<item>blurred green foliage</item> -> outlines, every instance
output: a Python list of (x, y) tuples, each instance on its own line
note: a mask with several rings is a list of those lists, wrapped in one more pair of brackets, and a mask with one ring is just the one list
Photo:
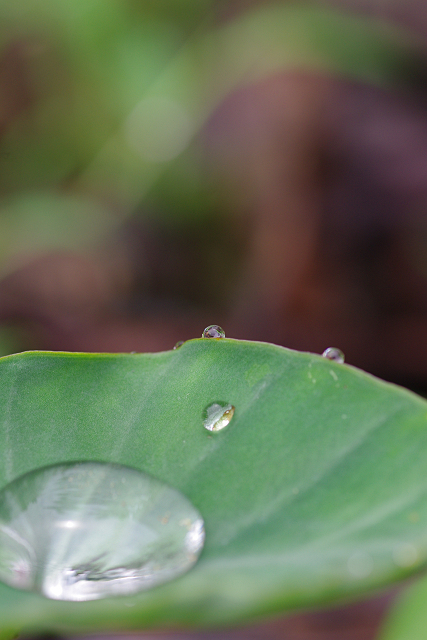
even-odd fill
[[(133, 0), (15, 0), (1, 0), (0, 11), (0, 274), (8, 271), (27, 256), (54, 247), (83, 247), (109, 234), (146, 199), (155, 210), (181, 217), (200, 216), (218, 206), (208, 177), (202, 172), (194, 137), (212, 111), (232, 89), (284, 68), (307, 68), (324, 72), (344, 74), (379, 83), (391, 83), (404, 76), (414, 56), (407, 36), (396, 29), (308, 4), (273, 4), (238, 13), (224, 25), (218, 18), (218, 5), (207, 0), (140, 2)], [(148, 133), (155, 141), (162, 137), (166, 150), (141, 151)]]

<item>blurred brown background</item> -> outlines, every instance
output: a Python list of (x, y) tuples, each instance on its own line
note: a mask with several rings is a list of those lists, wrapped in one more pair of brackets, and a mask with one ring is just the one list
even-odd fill
[[(206, 324), (221, 324), (229, 337), (268, 341), (293, 348), (321, 353), (328, 345), (342, 348), (348, 362), (394, 382), (427, 393), (427, 5), (422, 0), (346, 0), (272, 3), (240, 0), (104, 0), (40, 0), (0, 0), (0, 355), (27, 349), (90, 351), (156, 351), (172, 348), (176, 341), (199, 337)], [(274, 626), (253, 633), (292, 638), (372, 638), (387, 597), (360, 609), (296, 619), (285, 628)]]
[[(422, 390), (427, 386), (427, 10), (423, 2), (376, 1), (284, 4), (300, 26), (280, 65), (268, 63), (252, 78), (243, 67), (223, 87), (216, 77), (247, 52), (248, 43), (233, 33), (251, 12), (267, 42), (270, 36), (261, 16), (268, 3), (238, 2), (108, 2), (102, 11), (95, 2), (40, 3), (38, 9), (22, 0), (14, 4), (1, 2), (0, 107), (0, 305), (2, 353), (24, 349), (107, 351), (153, 351), (171, 348), (176, 341), (199, 336), (205, 324), (220, 323), (230, 337), (270, 341), (294, 348), (319, 352), (331, 344), (341, 347), (349, 362), (394, 381)], [(205, 37), (211, 39), (210, 61), (193, 58), (194, 87), (184, 117), (165, 89), (159, 103), (150, 94), (169, 69), (178, 64), (177, 82), (190, 82), (180, 56), (190, 44), (196, 50)], [(337, 43), (336, 16), (375, 45), (370, 58), (360, 62), (363, 43), (348, 51), (345, 33)], [(172, 127), (172, 144), (158, 151), (156, 140), (164, 129), (161, 117)], [(203, 76), (202, 85), (213, 87), (209, 104), (201, 107), (197, 84)], [(327, 63), (319, 66), (315, 59), (326, 59), (320, 41), (336, 41)], [(389, 57), (371, 81), (376, 58)], [(374, 48), (386, 32), (388, 40), (386, 51)], [(347, 57), (347, 74), (340, 66), (342, 57)]]

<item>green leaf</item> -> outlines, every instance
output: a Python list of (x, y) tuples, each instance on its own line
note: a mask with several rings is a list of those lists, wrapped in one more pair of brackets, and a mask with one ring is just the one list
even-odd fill
[(392, 609), (390, 614), (387, 618), (379, 636), (378, 640), (427, 640), (427, 580), (425, 577), (409, 587), (398, 600), (396, 604)]
[[(80, 603), (55, 601), (0, 585), (0, 622), (4, 629), (93, 630), (228, 623), (359, 594), (408, 575), (427, 560), (427, 480), (425, 475), (427, 443), (427, 402), (409, 392), (378, 380), (358, 370), (309, 353), (299, 353), (269, 344), (222, 339), (191, 340), (175, 351), (152, 354), (84, 354), (28, 352), (0, 359), (0, 442), (3, 463), (0, 469), (0, 487), (28, 471), (50, 464), (74, 460), (115, 461), (148, 472), (184, 493), (201, 512), (206, 524), (206, 543), (198, 564), (184, 577), (140, 595)], [(236, 413), (227, 428), (214, 434), (203, 428), (203, 410), (213, 402), (232, 403)], [(417, 550), (415, 556), (405, 553), (410, 544)]]

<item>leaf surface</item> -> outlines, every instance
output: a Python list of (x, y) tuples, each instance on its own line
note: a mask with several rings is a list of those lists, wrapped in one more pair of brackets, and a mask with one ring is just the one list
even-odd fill
[(425, 577), (408, 588), (407, 588), (402, 595), (398, 598), (397, 602), (393, 607), (390, 614), (386, 619), (379, 636), (378, 640), (427, 640), (427, 581)]
[[(0, 471), (0, 487), (24, 473), (46, 465), (75, 460), (111, 461), (143, 470), (183, 492), (202, 513), (206, 527), (206, 544), (198, 563), (187, 575), (153, 590), (133, 596), (78, 603), (53, 601), (0, 584), (0, 620), (4, 629), (22, 628), (76, 631), (233, 623), (260, 615), (305, 607), (360, 593), (396, 580), (419, 568), (427, 559), (427, 402), (406, 390), (383, 382), (356, 369), (312, 354), (297, 352), (273, 345), (225, 339), (193, 339), (174, 351), (151, 354), (87, 354), (31, 352), (0, 358), (0, 445), (3, 455)], [(214, 434), (203, 427), (203, 409), (215, 402), (231, 403), (236, 410), (227, 428)], [(416, 556), (405, 555), (406, 544), (416, 547)]]

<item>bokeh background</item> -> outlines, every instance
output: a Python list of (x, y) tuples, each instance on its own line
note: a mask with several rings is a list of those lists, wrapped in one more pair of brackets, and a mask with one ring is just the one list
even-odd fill
[(427, 14), (425, 2), (390, 0), (279, 3), (206, 0), (1, 0), (0, 13), (0, 353), (29, 349), (104, 351), (154, 351), (172, 348), (176, 341), (199, 336), (206, 324), (219, 323), (230, 337), (270, 341), (297, 349), (321, 352), (328, 346), (338, 346), (346, 353), (347, 361), (384, 377), (421, 390), (427, 387)]
[(427, 4), (422, 0), (319, 0), (315, 2), (271, 2), (251, 0), (0, 0), (0, 355), (28, 349), (88, 351), (154, 351), (171, 349), (177, 341), (198, 337), (207, 324), (223, 325), (228, 337), (269, 341), (293, 348), (321, 353), (328, 345), (342, 348), (349, 363), (421, 392), (427, 392)]

